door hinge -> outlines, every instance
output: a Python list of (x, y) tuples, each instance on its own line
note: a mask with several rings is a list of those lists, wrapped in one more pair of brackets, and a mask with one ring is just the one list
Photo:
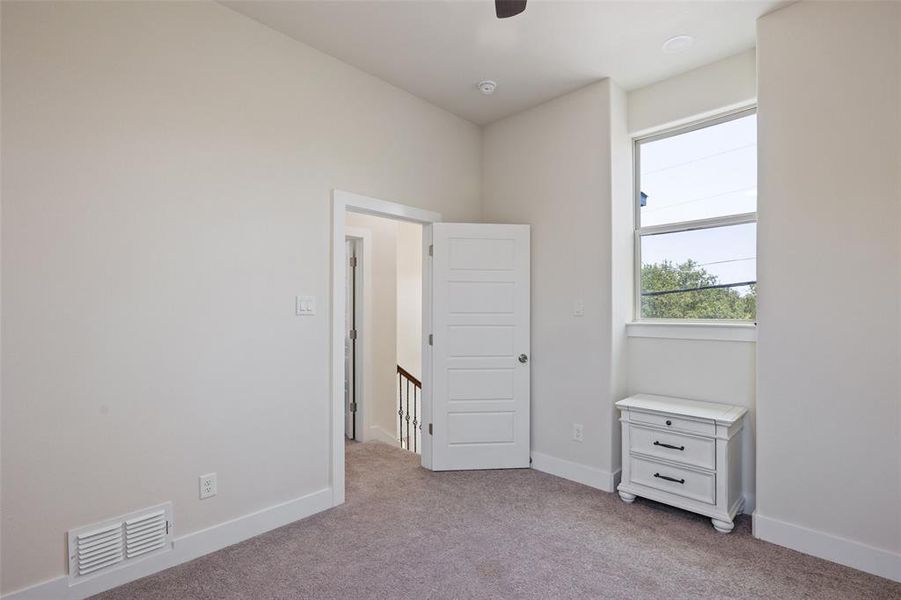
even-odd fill
[(428, 248), (428, 254), (429, 256), (433, 256), (433, 246), (431, 243)]
[(431, 423), (429, 423), (428, 427), (428, 431), (429, 435), (432, 435), (433, 433), (433, 424)]
[(357, 265), (357, 257), (353, 256), (349, 258), (351, 259), (350, 260), (349, 263), (351, 267), (356, 267)]
[(434, 339), (433, 334), (429, 334), (428, 339), (428, 344), (429, 346), (433, 346), (433, 343)]
[(352, 340), (356, 340), (357, 338), (357, 331), (355, 330), (350, 330), (349, 334), (349, 338)]
[(357, 403), (355, 402), (351, 402), (349, 408), (351, 413), (352, 412), (357, 412)]

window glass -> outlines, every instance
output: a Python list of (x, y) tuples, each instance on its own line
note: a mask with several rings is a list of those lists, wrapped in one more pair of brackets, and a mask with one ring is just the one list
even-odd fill
[(757, 207), (756, 114), (745, 113), (734, 118), (635, 143), (639, 191), (636, 198), (639, 208), (637, 230), (639, 254), (637, 319), (723, 319), (756, 321), (756, 211)]
[(756, 212), (756, 115), (750, 115), (719, 124), (640, 144), (640, 178), (642, 196), (640, 214), (642, 227), (752, 212)]
[(667, 319), (729, 319), (752, 320), (756, 319), (756, 222), (737, 225), (641, 236), (641, 317)]

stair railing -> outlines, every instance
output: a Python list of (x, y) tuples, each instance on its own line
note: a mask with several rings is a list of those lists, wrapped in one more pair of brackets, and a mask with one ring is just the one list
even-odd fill
[(398, 403), (399, 431), (400, 444), (402, 448), (416, 452), (421, 452), (421, 430), (422, 426), (421, 401), (421, 381), (399, 365), (397, 365), (398, 385)]

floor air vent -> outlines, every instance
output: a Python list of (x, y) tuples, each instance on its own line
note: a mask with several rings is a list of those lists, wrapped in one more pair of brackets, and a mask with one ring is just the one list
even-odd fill
[(100, 575), (112, 570), (127, 566), (144, 558), (171, 549), (173, 534), (172, 503), (166, 503), (161, 505), (133, 513), (105, 522), (75, 529), (68, 531), (69, 565), (69, 584), (73, 585)]
[(75, 552), (73, 556), (78, 577), (82, 577), (104, 568), (109, 567), (122, 561), (124, 557), (121, 528), (119, 524), (85, 532), (75, 536)]
[(155, 512), (139, 516), (125, 521), (125, 546), (126, 556), (129, 560), (165, 547), (168, 522), (165, 510), (160, 510)]

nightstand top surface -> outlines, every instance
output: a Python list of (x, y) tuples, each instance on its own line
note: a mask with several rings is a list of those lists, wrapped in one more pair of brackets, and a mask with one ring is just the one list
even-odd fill
[(717, 422), (730, 424), (736, 422), (747, 412), (747, 408), (738, 406), (673, 397), (647, 394), (637, 394), (616, 402), (615, 405), (621, 410), (630, 409), (663, 413), (713, 420)]

